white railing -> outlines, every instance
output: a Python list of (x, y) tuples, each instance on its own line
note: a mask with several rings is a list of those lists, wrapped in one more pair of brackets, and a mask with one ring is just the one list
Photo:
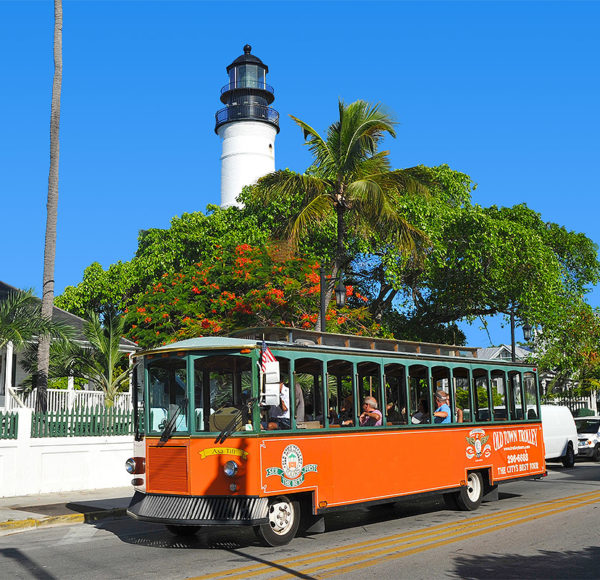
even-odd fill
[[(75, 408), (93, 408), (99, 406), (104, 406), (104, 393), (101, 391), (87, 391), (52, 389), (47, 389), (47, 411), (57, 411)], [(120, 393), (115, 396), (114, 404), (114, 408), (127, 410), (131, 408), (131, 397), (130, 393)], [(37, 397), (37, 391), (35, 390), (29, 393), (17, 395), (27, 408), (35, 409)], [(9, 394), (6, 398), (6, 405), (7, 409), (14, 409), (20, 406)]]

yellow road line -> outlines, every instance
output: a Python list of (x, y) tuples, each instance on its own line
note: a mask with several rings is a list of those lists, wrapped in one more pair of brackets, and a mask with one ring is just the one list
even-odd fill
[[(544, 508), (533, 509), (526, 513), (522, 513), (517, 520), (510, 515), (500, 514), (493, 521), (470, 520), (459, 526), (453, 526), (436, 534), (432, 534), (430, 530), (425, 530), (421, 533), (414, 535), (409, 542), (400, 545), (396, 540), (381, 542), (369, 550), (364, 550), (358, 554), (353, 549), (352, 554), (340, 559), (338, 554), (331, 554), (337, 559), (332, 563), (326, 564), (322, 561), (328, 558), (313, 558), (309, 561), (303, 561), (301, 565), (317, 562), (322, 562), (318, 567), (302, 571), (308, 573), (335, 568), (337, 572), (343, 564), (347, 564), (342, 569), (358, 569), (372, 564), (374, 557), (381, 561), (382, 557), (394, 552), (393, 557), (400, 557), (428, 549), (440, 545), (439, 540), (444, 537), (444, 543), (450, 543), (471, 537), (476, 534), (486, 533), (509, 526), (516, 525), (542, 517), (560, 512), (560, 507), (566, 506), (565, 509), (572, 509), (588, 503), (600, 500), (600, 498), (595, 498), (590, 501), (582, 503), (583, 499), (572, 506), (573, 501), (565, 502)], [(412, 546), (418, 546), (410, 550), (406, 550)], [(365, 564), (365, 555), (369, 558)], [(261, 573), (266, 573), (265, 569)], [(277, 577), (283, 578), (288, 576)]]
[[(443, 540), (418, 546), (408, 550), (402, 549), (393, 553), (393, 549), (381, 551), (381, 555), (378, 555), (377, 564), (388, 561), (408, 556), (461, 541), (480, 535), (502, 530), (518, 525), (534, 521), (538, 519), (576, 509), (598, 501), (598, 499), (588, 501), (583, 501), (577, 505), (569, 504), (560, 509), (551, 510), (542, 513), (536, 514), (529, 518), (526, 518), (500, 525), (496, 525), (488, 528), (482, 528), (476, 529), (471, 532), (453, 537), (444, 537)], [(373, 561), (364, 561), (346, 565), (342, 564), (341, 567), (339, 561), (335, 563), (302, 571), (303, 574), (313, 574), (317, 573), (317, 578), (327, 578), (333, 575), (342, 574), (364, 568), (373, 566)], [(320, 570), (329, 571), (321, 575)], [(280, 578), (286, 578), (291, 575), (287, 575)]]
[[(386, 546), (393, 545), (393, 549), (397, 549), (398, 540), (411, 541), (413, 546), (415, 540), (424, 538), (439, 537), (435, 532), (442, 531), (444, 535), (450, 535), (472, 528), (479, 528), (487, 526), (492, 526), (510, 519), (527, 517), (546, 510), (554, 511), (561, 506), (576, 503), (577, 508), (584, 499), (589, 503), (600, 499), (600, 492), (593, 492), (568, 496), (559, 500), (546, 500), (530, 506), (526, 506), (492, 514), (486, 514), (479, 517), (464, 519), (454, 524), (444, 523), (421, 530), (406, 532), (392, 536), (374, 546), (372, 540), (363, 541), (340, 548), (331, 548), (296, 557), (283, 559), (273, 562), (272, 566), (306, 565), (321, 560), (329, 555), (337, 558), (346, 553), (355, 554), (357, 550), (361, 550), (361, 559), (365, 554), (365, 548), (369, 554), (374, 550), (379, 551)], [(246, 578), (274, 571), (270, 564), (253, 564), (246, 567), (199, 576), (198, 579), (221, 578)]]

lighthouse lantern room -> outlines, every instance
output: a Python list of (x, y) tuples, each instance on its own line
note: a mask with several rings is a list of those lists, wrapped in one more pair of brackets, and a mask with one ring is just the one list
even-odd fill
[(221, 208), (239, 204), (236, 200), (243, 187), (254, 183), (261, 177), (275, 170), (274, 149), (275, 138), (279, 130), (279, 113), (269, 106), (274, 100), (274, 89), (266, 83), (267, 66), (257, 57), (251, 54), (251, 46), (247, 44), (243, 47), (244, 54), (235, 59), (227, 68), (229, 83), (221, 89), (221, 100), (226, 106), (216, 113), (215, 131), (222, 140), (221, 171)]

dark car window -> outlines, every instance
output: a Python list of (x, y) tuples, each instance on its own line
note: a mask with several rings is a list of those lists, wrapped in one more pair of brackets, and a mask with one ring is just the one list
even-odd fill
[(586, 420), (576, 421), (577, 431), (579, 433), (596, 433), (600, 428), (600, 420), (592, 420), (588, 419)]

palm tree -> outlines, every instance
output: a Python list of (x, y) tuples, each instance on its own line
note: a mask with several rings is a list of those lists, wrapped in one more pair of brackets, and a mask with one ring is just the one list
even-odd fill
[(4, 348), (8, 342), (12, 342), (15, 349), (21, 348), (26, 344), (41, 335), (62, 336), (68, 331), (62, 323), (53, 323), (47, 318), (42, 316), (40, 300), (34, 296), (32, 290), (25, 291), (11, 291), (4, 298), (0, 299), (0, 349)]
[(287, 225), (285, 237), (291, 248), (296, 249), (300, 238), (311, 224), (322, 222), (336, 215), (337, 237), (333, 263), (330, 268), (330, 280), (327, 296), (328, 304), (337, 275), (347, 265), (346, 242), (348, 228), (353, 227), (357, 234), (367, 237), (376, 232), (389, 232), (389, 241), (400, 251), (414, 253), (426, 238), (424, 234), (409, 224), (397, 211), (395, 202), (399, 196), (408, 194), (427, 195), (427, 189), (412, 177), (409, 170), (392, 170), (387, 151), (377, 151), (386, 133), (395, 138), (395, 123), (389, 114), (383, 111), (379, 104), (373, 105), (361, 100), (347, 105), (339, 100), (339, 119), (329, 127), (325, 139), (309, 125), (295, 117), (291, 117), (303, 130), (305, 141), (314, 158), (313, 164), (303, 175), (285, 171), (277, 171), (260, 178), (256, 189), (257, 195), (267, 203), (278, 196), (302, 192), (303, 200), (300, 211)]
[(89, 320), (84, 322), (83, 333), (89, 345), (83, 346), (72, 341), (59, 341), (53, 344), (52, 353), (53, 364), (52, 373), (54, 377), (71, 376), (84, 379), (104, 392), (106, 405), (112, 406), (115, 396), (123, 385), (127, 383), (129, 376), (129, 367), (126, 353), (120, 351), (119, 347), (124, 328), (124, 319), (114, 313), (107, 313), (101, 322), (99, 315), (92, 312), (88, 314)]
[[(54, 321), (41, 315), (41, 301), (33, 295), (32, 290), (22, 291), (16, 290), (8, 292), (6, 296), (0, 297), (0, 350), (10, 342), (16, 350), (29, 346), (36, 349), (36, 341), (39, 336), (45, 336), (67, 340), (72, 336), (71, 328), (62, 323)], [(10, 387), (8, 392), (18, 403), (22, 404)]]
[[(54, 294), (54, 270), (56, 247), (56, 227), (57, 223), (59, 150), (60, 100), (62, 84), (62, 0), (54, 0), (54, 74), (51, 107), (50, 138), (50, 166), (48, 184), (46, 232), (45, 238), (43, 283), (42, 294), (42, 314), (48, 321), (52, 317)], [(41, 336), (38, 351), (38, 366), (37, 382), (38, 394), (36, 406), (38, 412), (47, 412), (47, 392), (49, 361), (50, 336)]]

